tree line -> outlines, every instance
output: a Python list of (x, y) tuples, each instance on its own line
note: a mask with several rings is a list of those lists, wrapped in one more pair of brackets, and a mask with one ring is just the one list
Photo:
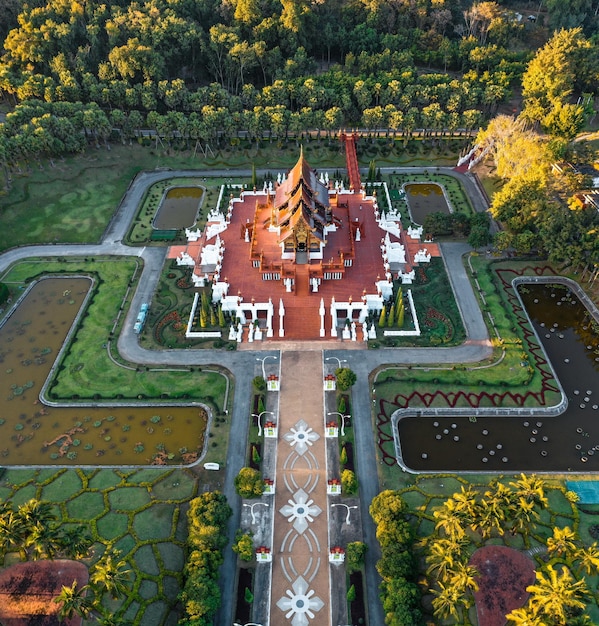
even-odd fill
[[(93, 140), (105, 139), (112, 128), (130, 141), (143, 126), (170, 140), (174, 135), (188, 141), (224, 141), (243, 131), (254, 137), (271, 134), (281, 137), (314, 129), (329, 133), (343, 126), (360, 126), (367, 129), (388, 128), (409, 137), (418, 128), (451, 135), (460, 129), (475, 130), (517, 86), (530, 56), (525, 45), (526, 31), (515, 12), (494, 2), (471, 3), (457, 0), (423, 0), (416, 4), (362, 0), (309, 2), (305, 0), (222, 0), (130, 2), (123, 0), (106, 5), (94, 0), (66, 3), (61, 0), (25, 3), (20, 0), (0, 0), (6, 11), (0, 71), (0, 90), (17, 108), (17, 116), (0, 127), (0, 160), (3, 164), (79, 151), (83, 146), (80, 134), (89, 131)], [(60, 105), (82, 103), (69, 122)]]
[(188, 521), (188, 553), (184, 571), (184, 586), (179, 596), (184, 608), (184, 616), (177, 622), (182, 626), (210, 626), (221, 603), (221, 595), (217, 580), (219, 568), (223, 561), (222, 551), (227, 543), (227, 522), (232, 513), (225, 496), (219, 492), (206, 492), (191, 501), (187, 515)]

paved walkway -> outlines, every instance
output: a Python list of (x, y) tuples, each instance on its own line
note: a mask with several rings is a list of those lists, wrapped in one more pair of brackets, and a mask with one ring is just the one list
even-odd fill
[(277, 459), (273, 545), (273, 559), (270, 626), (305, 626), (311, 623), (324, 626), (330, 624), (330, 600), (328, 550), (328, 520), (326, 452), (324, 432), (322, 385), (323, 374), (322, 352), (294, 352), (282, 353), (281, 372), (281, 389), (279, 403), (279, 439)]

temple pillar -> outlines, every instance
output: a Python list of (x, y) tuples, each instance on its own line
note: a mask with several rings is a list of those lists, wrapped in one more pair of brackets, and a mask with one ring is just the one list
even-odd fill
[(330, 309), (332, 321), (331, 330), (331, 336), (333, 337), (337, 337), (337, 317), (336, 306), (334, 296), (331, 301), (331, 305)]
[(269, 302), (267, 310), (267, 322), (266, 320), (267, 328), (267, 337), (269, 338), (273, 337), (273, 323), (274, 307), (271, 299), (269, 296)]
[(283, 323), (284, 319), (285, 311), (282, 299), (280, 299), (279, 314), (279, 337), (284, 337), (284, 328)]

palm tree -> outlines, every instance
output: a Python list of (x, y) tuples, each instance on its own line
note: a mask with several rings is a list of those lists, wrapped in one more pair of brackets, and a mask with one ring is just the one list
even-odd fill
[(542, 617), (532, 612), (530, 608), (526, 607), (515, 609), (506, 616), (507, 620), (517, 626), (549, 626), (548, 622)]
[(33, 560), (44, 558), (53, 559), (55, 555), (59, 552), (63, 545), (59, 531), (52, 525), (35, 525), (29, 531), (23, 541), (23, 546)]
[(99, 595), (105, 593), (109, 593), (113, 599), (117, 599), (127, 593), (128, 589), (129, 577), (131, 570), (125, 568), (128, 566), (124, 560), (118, 560), (121, 552), (115, 551), (116, 552), (106, 554), (101, 560), (96, 563), (90, 577), (90, 583)]
[(0, 555), (3, 561), (5, 554), (12, 550), (19, 550), (21, 556), (21, 560), (26, 560), (26, 553), (23, 547), (24, 529), (22, 521), (14, 511), (10, 510), (0, 517)]
[(545, 495), (545, 481), (533, 474), (529, 476), (521, 473), (520, 479), (514, 482), (510, 482), (509, 485), (515, 489), (518, 495), (524, 498), (528, 501), (532, 501), (544, 507), (549, 503)]
[(536, 503), (527, 499), (519, 494), (517, 503), (511, 510), (511, 514), (510, 528), (513, 535), (518, 533), (527, 536), (532, 522), (539, 519), (539, 512), (535, 509)]
[(443, 619), (452, 617), (459, 621), (459, 616), (458, 606), (463, 603), (464, 599), (460, 592), (451, 584), (446, 585), (439, 583), (440, 590), (433, 589), (432, 592), (436, 597), (432, 600), (432, 604), (434, 611), (434, 615)]
[(18, 514), (25, 526), (29, 529), (31, 529), (35, 526), (44, 526), (56, 520), (50, 503), (36, 499), (32, 499), (18, 507)]
[(463, 514), (470, 519), (474, 519), (478, 514), (477, 492), (470, 484), (466, 490), (462, 485), (461, 491), (453, 494), (452, 499), (455, 504), (455, 510)]
[(458, 540), (454, 540), (447, 538), (436, 538), (430, 542), (429, 552), (426, 557), (426, 561), (429, 566), (427, 570), (427, 575), (435, 572), (438, 579), (444, 580), (460, 561), (462, 556), (463, 548), (469, 543), (465, 537)]
[(81, 524), (76, 526), (72, 526), (62, 530), (60, 540), (61, 546), (61, 550), (67, 558), (80, 559), (88, 556), (92, 540), (90, 535), (86, 528)]
[(86, 595), (90, 587), (84, 586), (79, 588), (76, 580), (71, 586), (62, 586), (61, 593), (54, 599), (54, 603), (61, 604), (58, 614), (59, 620), (64, 621), (69, 620), (75, 615), (85, 618), (90, 616), (94, 608), (94, 601), (92, 597)]
[(541, 571), (535, 572), (537, 582), (526, 589), (531, 595), (529, 602), (530, 607), (535, 613), (542, 615), (559, 624), (567, 624), (572, 611), (583, 610), (586, 605), (585, 599), (589, 596), (589, 590), (585, 580), (575, 580), (568, 568), (562, 567), (561, 574), (551, 565), (547, 565), (547, 576)]
[(455, 568), (449, 572), (449, 582), (460, 591), (462, 595), (466, 595), (469, 591), (474, 592), (478, 591), (478, 584), (475, 578), (478, 578), (479, 574), (475, 567), (458, 561)]
[(512, 491), (505, 485), (498, 481), (491, 481), (489, 489), (485, 492), (481, 502), (479, 517), (472, 526), (473, 530), (479, 530), (483, 538), (489, 538), (495, 529), (499, 535), (505, 534), (504, 526), (506, 519), (514, 508)]
[(587, 574), (590, 575), (596, 575), (599, 571), (599, 548), (595, 542), (587, 548), (582, 548), (577, 551), (575, 555), (576, 560), (579, 562), (579, 568)]
[(553, 532), (553, 536), (547, 539), (547, 549), (550, 554), (561, 556), (562, 554), (568, 557), (572, 556), (578, 551), (578, 547), (576, 544), (577, 534), (567, 526), (562, 529), (558, 527), (554, 527)]
[(465, 530), (464, 526), (465, 518), (463, 511), (458, 508), (454, 500), (450, 498), (440, 507), (433, 511), (433, 517), (437, 520), (435, 526), (436, 531), (442, 529), (446, 536), (451, 539), (459, 539), (465, 536)]

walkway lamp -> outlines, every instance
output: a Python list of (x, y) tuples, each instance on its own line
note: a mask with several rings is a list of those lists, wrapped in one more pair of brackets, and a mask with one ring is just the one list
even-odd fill
[(259, 414), (251, 413), (252, 416), (257, 418), (258, 426), (258, 436), (260, 437), (262, 434), (262, 430), (261, 419), (264, 414), (271, 414), (274, 419), (275, 415), (272, 411), (263, 411)]
[(278, 356), (274, 355), (267, 355), (266, 357), (260, 358), (257, 357), (256, 360), (261, 362), (262, 372), (263, 377), (266, 381), (265, 365), (265, 361), (270, 358), (276, 360), (278, 360)]
[(243, 506), (246, 507), (250, 508), (251, 518), (252, 524), (256, 524), (256, 520), (254, 511), (254, 507), (260, 505), (264, 506), (269, 507), (269, 503), (260, 502), (256, 502), (251, 504), (243, 503)]
[(350, 506), (346, 504), (342, 503), (335, 503), (330, 506), (333, 507), (342, 506), (346, 508), (347, 510), (346, 520), (345, 521), (346, 525), (350, 525), (350, 513), (351, 509), (357, 509), (358, 507), (357, 505), (353, 506)]
[(347, 360), (345, 359), (339, 359), (338, 357), (330, 356), (332, 357), (327, 357), (326, 356), (325, 361), (334, 360), (336, 360), (338, 364), (338, 368), (340, 369), (341, 367), (341, 363), (347, 363)]
[(351, 418), (351, 416), (347, 414), (343, 414), (335, 411), (336, 412), (328, 412), (327, 416), (333, 415), (337, 415), (341, 417), (342, 424), (341, 425), (341, 435), (345, 437), (345, 421), (346, 417), (347, 419)]

